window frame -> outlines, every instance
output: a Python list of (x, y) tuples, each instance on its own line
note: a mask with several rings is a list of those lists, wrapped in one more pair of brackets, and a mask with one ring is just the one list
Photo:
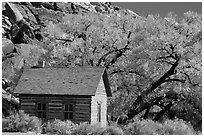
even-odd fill
[(102, 102), (101, 101), (97, 101), (97, 122), (101, 123), (102, 116), (101, 112), (102, 114)]
[[(45, 119), (46, 119), (48, 118), (47, 113), (48, 115), (47, 111), (47, 107), (48, 107), (46, 102), (36, 102), (36, 115), (38, 118)], [(41, 107), (40, 111), (38, 108), (38, 107), (40, 103)], [(43, 103), (45, 105), (45, 109), (43, 109)], [(45, 113), (45, 117), (43, 117), (43, 113)], [(41, 113), (40, 116), (40, 118), (39, 115), (39, 111)]]
[[(63, 116), (64, 120), (69, 120), (73, 121), (74, 119), (75, 107), (74, 103), (64, 103), (63, 106)], [(69, 114), (72, 113), (72, 119), (69, 118)], [(69, 110), (70, 106), (69, 108), (69, 105), (72, 105), (72, 110)], [(66, 105), (68, 105), (68, 110), (65, 110)], [(65, 113), (67, 113), (67, 117), (66, 119)]]

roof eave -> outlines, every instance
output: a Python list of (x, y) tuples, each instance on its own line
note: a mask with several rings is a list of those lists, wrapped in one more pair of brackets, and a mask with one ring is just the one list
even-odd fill
[(107, 97), (112, 97), (112, 95), (109, 82), (108, 78), (107, 71), (105, 68), (104, 71), (102, 78), (103, 76), (103, 79), (106, 91)]

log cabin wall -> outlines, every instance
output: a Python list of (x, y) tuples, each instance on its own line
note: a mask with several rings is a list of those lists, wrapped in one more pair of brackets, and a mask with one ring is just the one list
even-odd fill
[(90, 124), (91, 110), (91, 96), (79, 96), (57, 95), (34, 95), (30, 94), (25, 95), (21, 94), (22, 95), (19, 95), (21, 102), (21, 109), (25, 111), (27, 113), (34, 116), (37, 116), (37, 103), (45, 103), (47, 107), (46, 112), (46, 119), (43, 120), (47, 120), (58, 119), (64, 120), (64, 104), (73, 104), (74, 108), (73, 109), (73, 119), (72, 121), (76, 123), (83, 122), (89, 122)]

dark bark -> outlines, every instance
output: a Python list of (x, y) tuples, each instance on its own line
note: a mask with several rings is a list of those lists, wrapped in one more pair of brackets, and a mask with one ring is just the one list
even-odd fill
[(132, 119), (133, 117), (146, 109), (147, 109), (146, 114), (144, 114), (143, 118), (145, 119), (147, 117), (148, 113), (148, 109), (150, 109), (153, 105), (157, 105), (160, 106), (159, 103), (163, 98), (164, 100), (164, 97), (163, 96), (157, 97), (153, 99), (149, 100), (149, 101), (144, 103), (141, 97), (140, 95), (138, 102), (141, 102), (134, 111), (133, 108), (131, 112), (130, 110), (128, 114), (130, 114), (126, 116), (128, 116), (128, 119)]
[(113, 64), (118, 60), (116, 59), (120, 58), (123, 54), (124, 53), (129, 49), (128, 47), (130, 44), (129, 38), (130, 38), (132, 32), (130, 30), (127, 37), (128, 40), (124, 48), (123, 48), (119, 50), (117, 50), (115, 57), (109, 62), (106, 64), (106, 68), (110, 68), (108, 67)]
[(178, 65), (179, 59), (177, 59), (177, 60), (172, 66), (169, 71), (168, 71), (158, 80), (151, 84), (151, 86), (149, 90), (152, 91), (154, 90), (159, 86), (164, 83), (166, 79), (175, 74), (175, 70)]
[(150, 79), (151, 81), (151, 78), (146, 76), (143, 72), (139, 72), (138, 70), (122, 70), (118, 69), (120, 70), (114, 70), (114, 71), (109, 73), (110, 76), (117, 73), (126, 73), (130, 74), (133, 73), (140, 76), (141, 77), (145, 78), (146, 79)]
[(111, 54), (115, 53), (115, 55), (112, 59), (111, 61), (107, 62), (105, 66), (106, 66), (107, 69), (108, 67), (116, 62), (118, 58), (122, 56), (124, 52), (125, 53), (128, 49), (129, 51), (128, 45), (129, 47), (130, 43), (129, 39), (132, 33), (133, 32), (129, 32), (127, 38), (128, 40), (125, 46), (123, 47), (125, 48), (117, 49), (115, 48), (114, 50), (110, 51), (101, 57), (98, 62), (96, 66), (100, 66), (101, 62), (104, 61), (107, 56)]
[(110, 68), (108, 67), (113, 64), (117, 61), (117, 59), (123, 55), (124, 51), (120, 50), (121, 51), (117, 51), (116, 54), (113, 59), (109, 62), (105, 64), (106, 68)]
[(153, 120), (153, 121), (157, 121), (168, 111), (169, 111), (172, 106), (173, 106), (172, 102), (171, 102), (167, 105), (166, 105), (164, 109), (159, 112)]
[(148, 115), (151, 107), (149, 105), (146, 110), (143, 118), (146, 119), (148, 118)]
[(166, 82), (165, 80), (171, 76), (175, 74), (175, 70), (178, 65), (179, 61), (179, 59), (176, 60), (176, 61), (168, 71), (161, 77), (156, 81), (153, 83), (151, 85), (148, 89), (143, 92), (142, 93), (134, 102), (131, 108), (128, 112), (127, 117), (128, 115), (128, 119), (131, 119), (136, 115), (141, 112), (142, 109), (140, 108), (143, 108), (145, 103), (143, 100), (147, 94), (148, 94), (164, 83)]
[(113, 53), (117, 51), (117, 49), (113, 49), (115, 50), (110, 51), (101, 57), (98, 62), (96, 66), (100, 66), (101, 62), (105, 60), (105, 59), (108, 55)]

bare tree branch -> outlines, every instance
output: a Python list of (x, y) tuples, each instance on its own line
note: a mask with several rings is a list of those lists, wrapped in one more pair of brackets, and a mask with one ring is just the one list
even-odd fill
[[(103, 59), (104, 61), (106, 57), (110, 54), (115, 53), (115, 55), (112, 59), (112, 60), (105, 64), (107, 65), (105, 65), (108, 69), (108, 67), (116, 62), (118, 58), (122, 56), (123, 54), (124, 53), (128, 50), (130, 50), (128, 47), (130, 43), (129, 39), (132, 33), (130, 30), (127, 37), (128, 40), (127, 43), (123, 48), (119, 49), (118, 49), (113, 46), (114, 48), (114, 50), (110, 51), (102, 56), (99, 60), (96, 66), (99, 66)], [(113, 45), (115, 43), (114, 41)]]
[(200, 86), (200, 84), (198, 83), (193, 83), (190, 77), (187, 73), (184, 73), (184, 74), (188, 80), (191, 85), (194, 86)]
[(163, 84), (166, 79), (175, 74), (175, 70), (179, 63), (179, 59), (178, 59), (165, 74), (156, 81), (151, 84), (149, 88), (142, 92), (143, 93), (139, 96), (138, 97), (134, 102), (132, 105), (131, 109), (129, 110), (127, 115), (129, 119), (132, 119), (137, 113), (138, 115), (138, 113), (141, 108), (140, 108), (144, 102), (143, 100), (145, 97), (146, 96), (162, 84)]
[(75, 40), (71, 39), (73, 40), (70, 39), (58, 38), (55, 39), (58, 40), (64, 41), (64, 45), (66, 42), (73, 42)]

